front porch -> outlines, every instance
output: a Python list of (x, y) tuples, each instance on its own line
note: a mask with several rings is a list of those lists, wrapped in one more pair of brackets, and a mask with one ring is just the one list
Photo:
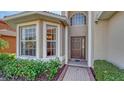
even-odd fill
[(62, 80), (65, 81), (94, 81), (95, 80), (90, 69), (88, 68), (78, 67), (74, 66), (70, 66), (66, 69), (68, 70), (66, 71), (64, 76)]
[(86, 60), (81, 61), (79, 60), (70, 60), (68, 63), (68, 65), (73, 66), (84, 67), (88, 67), (88, 64)]

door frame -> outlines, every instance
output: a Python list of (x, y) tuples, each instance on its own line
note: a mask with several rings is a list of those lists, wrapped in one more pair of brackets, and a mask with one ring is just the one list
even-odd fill
[[(81, 59), (86, 59), (86, 36), (71, 36), (70, 43), (71, 46), (70, 49), (71, 56), (70, 54), (71, 59), (75, 59), (77, 58), (72, 58), (72, 38), (81, 38)], [(83, 50), (82, 46), (83, 47), (82, 45), (83, 43), (82, 41), (84, 37), (84, 54), (84, 56), (82, 52)]]

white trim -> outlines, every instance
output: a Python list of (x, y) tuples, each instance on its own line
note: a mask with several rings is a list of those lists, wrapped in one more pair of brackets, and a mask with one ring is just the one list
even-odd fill
[(42, 11), (31, 11), (27, 12), (23, 12), (10, 16), (4, 18), (3, 20), (6, 21), (11, 20), (22, 17), (31, 15), (36, 14), (38, 14), (42, 16), (42, 15), (45, 16), (58, 19), (62, 21), (65, 21), (67, 23), (66, 17), (65, 17), (51, 13)]
[(36, 24), (40, 21), (38, 20), (34, 21), (28, 22), (17, 24), (17, 26), (26, 26)]
[(68, 64), (68, 49), (69, 51), (68, 46), (68, 26), (66, 26), (65, 29), (65, 64)]
[[(19, 28), (23, 26), (34, 25), (36, 25), (36, 35), (38, 36), (37, 36), (36, 37), (36, 54), (36, 58), (39, 58), (39, 52), (38, 54), (39, 50), (38, 52), (39, 48), (38, 46), (40, 46), (38, 44), (40, 43), (37, 43), (38, 41), (37, 40), (39, 40), (39, 35), (38, 33), (39, 31), (39, 27), (38, 29), (39, 25), (39, 20), (35, 21), (33, 21), (19, 24), (17, 24), (17, 35), (16, 39), (17, 37), (16, 42), (16, 48), (17, 46), (16, 51), (17, 58), (20, 57), (21, 57), (20, 54), (20, 39), (19, 41), (20, 37)], [(27, 58), (29, 57), (27, 56), (26, 56)], [(34, 55), (34, 57), (35, 57), (35, 56)]]
[(1, 35), (12, 36), (16, 36), (16, 31), (14, 31), (6, 29), (1, 29), (0, 32)]
[(20, 49), (19, 44), (20, 46), (19, 42), (20, 44), (19, 39), (20, 36), (19, 31), (19, 25), (18, 24), (16, 30), (17, 28), (16, 36), (16, 57), (19, 57), (19, 47)]
[(48, 61), (52, 59), (55, 60), (53, 59), (60, 58), (58, 59), (62, 62), (64, 62), (65, 58), (64, 56), (58, 57), (54, 57), (42, 58), (38, 58), (31, 56), (20, 56), (16, 58), (20, 59), (24, 59), (33, 60), (31, 59), (35, 60)]
[(47, 44), (46, 36), (47, 32), (46, 34), (47, 30), (46, 32), (47, 28), (45, 27), (48, 25), (52, 25), (57, 27), (57, 33), (56, 31), (57, 35), (57, 41), (56, 54), (57, 57), (60, 57), (60, 24), (58, 24), (50, 22), (43, 21), (43, 58), (47, 58), (47, 46), (46, 42)]
[(99, 20), (100, 16), (102, 15), (103, 11), (98, 11), (100, 12), (97, 12), (96, 16), (95, 21), (98, 20)]
[(92, 32), (93, 34), (92, 27), (92, 15), (90, 10), (88, 13), (88, 66), (91, 67), (92, 65), (92, 46), (93, 48), (92, 43)]
[(80, 13), (84, 15), (84, 16), (88, 16), (87, 15), (85, 12), (77, 11), (78, 12), (73, 12), (69, 17), (69, 19), (73, 17), (72, 16), (78, 13)]

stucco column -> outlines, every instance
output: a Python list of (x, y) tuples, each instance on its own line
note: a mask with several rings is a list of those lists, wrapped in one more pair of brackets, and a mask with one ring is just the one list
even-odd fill
[(65, 64), (68, 64), (68, 26), (66, 26), (65, 29)]
[(47, 57), (46, 50), (47, 45), (46, 42), (46, 24), (47, 23), (43, 22), (43, 58), (46, 58)]
[(92, 39), (93, 32), (92, 25), (92, 14), (90, 10), (88, 13), (88, 66), (91, 67), (92, 65), (92, 57), (93, 59), (92, 55), (93, 57), (92, 52), (93, 51), (92, 48), (93, 50), (92, 42), (93, 44)]
[(60, 25), (56, 28), (58, 29), (57, 34), (58, 32), (57, 38), (58, 36), (57, 40), (58, 38), (57, 43), (57, 48), (58, 46), (57, 50), (57, 54), (60, 59), (60, 55), (61, 45), (60, 41), (61, 43), (60, 39), (61, 41), (60, 30)]
[(36, 57), (37, 59), (40, 58), (40, 51), (41, 53), (40, 48), (41, 48), (40, 43), (40, 21), (38, 21), (36, 25), (36, 42), (37, 40), (36, 45)]

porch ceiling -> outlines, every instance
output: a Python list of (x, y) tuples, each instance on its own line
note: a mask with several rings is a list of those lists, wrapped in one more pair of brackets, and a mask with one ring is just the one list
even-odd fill
[(99, 20), (107, 20), (111, 18), (116, 12), (117, 14), (117, 11), (105, 11), (101, 12), (101, 13), (98, 19)]
[(23, 12), (15, 15), (9, 16), (4, 18), (4, 22), (5, 21), (11, 25), (12, 27), (16, 27), (16, 24), (29, 21), (38, 20), (43, 20), (55, 22), (60, 23), (62, 22), (63, 24), (68, 25), (68, 19), (67, 18), (63, 16), (57, 15), (47, 12), (39, 11), (41, 12), (35, 11), (37, 12), (33, 11), (35, 12), (31, 11), (33, 12), (29, 11), (31, 12)]

